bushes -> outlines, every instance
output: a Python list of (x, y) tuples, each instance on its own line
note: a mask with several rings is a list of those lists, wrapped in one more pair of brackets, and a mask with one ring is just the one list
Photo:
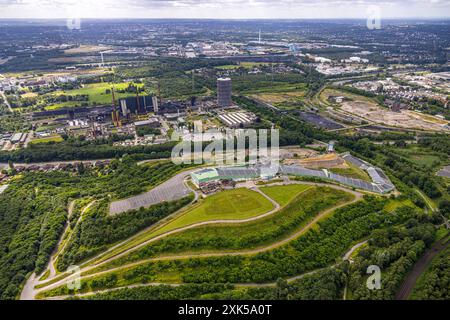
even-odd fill
[(107, 216), (107, 203), (105, 200), (99, 205), (92, 209), (92, 212), (85, 216), (82, 221), (74, 230), (74, 236), (66, 249), (58, 260), (57, 265), (58, 270), (64, 271), (70, 264), (78, 263), (94, 254), (99, 252), (104, 249), (106, 245), (113, 243), (126, 238), (151, 225), (163, 218), (185, 206), (192, 201), (192, 196), (180, 200), (167, 203), (158, 204), (146, 209), (142, 208), (133, 211), (129, 211), (115, 216)]
[(174, 287), (165, 285), (119, 289), (111, 292), (96, 294), (84, 299), (95, 300), (163, 300), (170, 299), (174, 300), (189, 299), (216, 300), (296, 300), (330, 300), (341, 299), (343, 288), (345, 284), (345, 274), (341, 269), (335, 268), (329, 268), (296, 280), (289, 284), (285, 281), (280, 279), (275, 287), (236, 287), (230, 284), (186, 284)]
[[(37, 172), (26, 173), (11, 182), (9, 187), (0, 197), (0, 299), (14, 299), (25, 277), (32, 271), (42, 272), (62, 233), (67, 219), (67, 207), (74, 198), (90, 197), (105, 198), (103, 197), (119, 198), (143, 192), (150, 186), (156, 185), (185, 167), (175, 165), (169, 162), (157, 162), (146, 165), (139, 166), (129, 157), (124, 157), (122, 161), (114, 160), (111, 165), (103, 169), (87, 170), (78, 173), (58, 172), (41, 173)], [(98, 216), (96, 221), (86, 220), (84, 226), (91, 226), (86, 231), (96, 231), (90, 234), (93, 240), (101, 240), (100, 236), (105, 238), (97, 247), (81, 247), (69, 261), (80, 259), (91, 255), (108, 241), (115, 241), (121, 237), (126, 237), (186, 204), (189, 200), (185, 199), (174, 203), (160, 205), (157, 210), (143, 211), (134, 217), (130, 214), (115, 218), (112, 226), (105, 216)], [(75, 219), (79, 213), (80, 208), (75, 208)], [(101, 226), (100, 221), (106, 224)]]
[(66, 216), (67, 193), (57, 191), (49, 184), (39, 184), (39, 188), (35, 188), (34, 184), (26, 180), (12, 184), (0, 197), (0, 299), (14, 299), (23, 281), (29, 272), (35, 270), (39, 272), (43, 270), (52, 251), (56, 244), (63, 229)]
[(140, 155), (141, 159), (151, 159), (170, 158), (174, 143), (168, 143), (159, 145), (126, 147), (114, 146), (109, 143), (104, 143), (87, 141), (83, 142), (75, 142), (65, 141), (54, 144), (48, 144), (44, 143), (38, 144), (32, 144), (27, 147), (11, 152), (0, 152), (0, 162), (7, 162), (11, 160), (15, 162), (36, 162), (59, 161), (81, 160), (104, 159), (119, 157), (125, 154), (136, 154)]
[[(353, 293), (353, 299), (393, 299), (396, 292), (407, 274), (414, 264), (424, 252), (427, 246), (431, 245), (434, 239), (435, 231), (434, 226), (428, 223), (418, 224), (417, 221), (409, 220), (405, 225), (392, 227), (374, 233), (367, 247), (361, 250), (350, 267), (349, 288)], [(381, 290), (369, 290), (366, 286), (366, 273), (368, 265), (378, 265), (382, 271)]]
[(273, 243), (299, 229), (311, 220), (322, 211), (334, 205), (350, 200), (352, 196), (342, 191), (324, 187), (320, 187), (305, 191), (279, 212), (265, 218), (239, 225), (222, 225), (198, 227), (175, 234), (157, 241), (118, 259), (112, 261), (103, 267), (114, 266), (119, 266), (129, 262), (170, 253), (192, 252), (208, 250), (240, 250), (253, 248), (268, 243)]
[(198, 299), (205, 295), (221, 292), (232, 289), (233, 285), (221, 284), (189, 284), (175, 287), (165, 285), (134, 288), (131, 289), (127, 288), (111, 292), (94, 295), (86, 299), (91, 300), (170, 300), (193, 299)]
[(423, 275), (419, 278), (410, 298), (417, 300), (450, 300), (450, 247), (448, 247), (440, 253), (437, 257), (435, 257), (431, 265)]
[[(403, 222), (415, 212), (407, 208), (391, 214), (383, 213), (382, 208), (386, 205), (386, 200), (379, 200), (374, 197), (367, 197), (365, 201), (356, 203), (337, 210), (331, 217), (319, 223), (317, 227), (310, 230), (301, 237), (273, 250), (255, 255), (249, 256), (231, 256), (200, 258), (193, 258), (185, 260), (164, 261), (152, 262), (129, 268), (124, 271), (113, 272), (118, 275), (120, 283), (124, 285), (141, 282), (141, 277), (124, 280), (124, 273), (138, 269), (140, 275), (144, 274), (151, 277), (152, 281), (167, 281), (167, 276), (172, 281), (182, 281), (186, 283), (228, 283), (267, 282), (304, 273), (316, 269), (324, 267), (335, 262), (358, 240), (367, 236), (374, 230)], [(90, 279), (84, 279), (89, 283), (94, 279), (103, 278), (104, 274)], [(49, 294), (55, 294), (57, 289)]]

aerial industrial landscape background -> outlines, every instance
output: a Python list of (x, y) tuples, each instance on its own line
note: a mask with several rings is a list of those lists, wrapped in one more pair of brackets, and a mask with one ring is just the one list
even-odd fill
[[(85, 2), (51, 1), (41, 4), (31, 0), (20, 3), (5, 1), (0, 3), (0, 300), (137, 300), (266, 301), (287, 300), (450, 300), (450, 247), (450, 36), (449, 4), (440, 1), (340, 2), (282, 1), (280, 8), (272, 1), (122, 1)], [(184, 305), (177, 315), (213, 316), (214, 309)], [(270, 315), (266, 303), (237, 308), (242, 315)], [(306, 16), (295, 14), (303, 9)]]

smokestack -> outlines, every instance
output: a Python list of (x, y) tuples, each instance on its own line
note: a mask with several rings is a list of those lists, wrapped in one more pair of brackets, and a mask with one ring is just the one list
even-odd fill
[(114, 108), (116, 105), (116, 101), (115, 96), (114, 87), (111, 87), (112, 97), (112, 104)]
[(139, 90), (138, 87), (136, 92), (137, 108), (137, 112), (138, 114), (141, 113), (141, 109), (139, 95)]
[(112, 119), (114, 124), (117, 128), (118, 125), (119, 127), (120, 115), (117, 108), (116, 103), (114, 88), (115, 87), (111, 87), (112, 97), (113, 112), (112, 110), (113, 115)]

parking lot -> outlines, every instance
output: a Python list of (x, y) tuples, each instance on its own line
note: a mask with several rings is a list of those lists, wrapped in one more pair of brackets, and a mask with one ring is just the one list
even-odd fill
[(160, 185), (145, 193), (137, 196), (122, 200), (112, 202), (110, 206), (110, 214), (113, 215), (132, 210), (138, 209), (141, 207), (147, 207), (166, 201), (172, 201), (180, 199), (190, 194), (192, 191), (185, 185), (184, 180), (189, 174), (196, 170), (190, 170), (178, 174)]

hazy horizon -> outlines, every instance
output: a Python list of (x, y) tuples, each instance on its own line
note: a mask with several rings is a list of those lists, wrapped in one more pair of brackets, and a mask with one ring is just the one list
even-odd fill
[(307, 0), (185, 0), (77, 0), (0, 0), (0, 19), (59, 19), (72, 18), (97, 19), (222, 19), (226, 20), (297, 19), (367, 19), (369, 6), (377, 6), (382, 19), (450, 19), (450, 1), (436, 0), (387, 0), (383, 1), (367, 0), (354, 1), (350, 0), (319, 1)]

